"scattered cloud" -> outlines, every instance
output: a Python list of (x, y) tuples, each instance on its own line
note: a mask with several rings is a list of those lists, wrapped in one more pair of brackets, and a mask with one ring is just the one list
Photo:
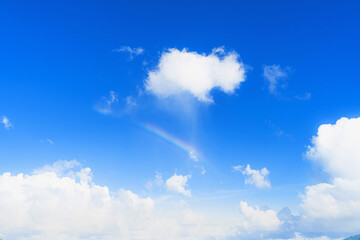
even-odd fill
[(119, 48), (112, 50), (115, 52), (121, 52), (128, 53), (130, 57), (130, 59), (132, 59), (136, 56), (143, 54), (144, 50), (144, 49), (140, 47), (136, 48), (132, 48), (128, 46), (123, 46)]
[(163, 52), (160, 58), (158, 65), (156, 69), (148, 72), (148, 76), (145, 83), (145, 89), (159, 97), (164, 98), (185, 93), (190, 94), (198, 100), (202, 102), (212, 103), (213, 99), (210, 93), (212, 89), (218, 89), (229, 94), (233, 93), (240, 85), (240, 83), (245, 81), (245, 67), (243, 63), (238, 60), (238, 54), (235, 52), (225, 53), (223, 48), (214, 49), (212, 53), (208, 55), (195, 52), (191, 52), (186, 49), (180, 50), (173, 48)]
[(10, 121), (8, 117), (6, 116), (2, 116), (1, 118), (1, 122), (4, 126), (5, 129), (10, 130), (12, 127), (13, 129), (13, 126)]
[[(149, 197), (142, 197), (129, 190), (120, 188), (117, 192), (110, 191), (108, 187), (98, 185), (93, 181), (91, 168), (80, 168), (80, 164), (74, 160), (72, 161), (59, 161), (36, 170), (31, 174), (21, 174), (14, 175), (8, 172), (0, 175), (0, 213), (0, 220), (1, 238), (6, 239), (40, 240), (45, 239), (67, 239), (71, 240), (88, 239), (105, 239), (109, 240), (124, 239), (140, 239), (144, 240), (157, 239), (191, 240), (210, 239), (232, 239), (240, 234), (245, 237), (249, 232), (260, 235), (265, 232), (275, 231), (281, 223), (277, 218), (275, 212), (271, 210), (262, 210), (257, 207), (250, 207), (246, 202), (241, 202), (239, 215), (212, 216), (210, 211), (205, 214), (191, 210), (185, 202), (176, 200), (169, 205), (169, 199), (166, 200), (166, 204), (161, 200), (155, 200)], [(189, 177), (174, 174), (165, 184), (172, 190), (190, 196), (190, 191), (184, 188)], [(162, 177), (157, 173), (156, 181), (162, 184)]]
[(113, 111), (112, 105), (115, 103), (117, 103), (119, 101), (117, 96), (115, 92), (114, 91), (110, 91), (109, 93), (109, 97), (103, 97), (95, 104), (95, 108), (99, 113), (106, 114), (111, 114)]
[(277, 213), (274, 211), (269, 209), (265, 210), (262, 210), (258, 207), (252, 207), (248, 205), (248, 203), (241, 201), (240, 204), (240, 210), (245, 219), (245, 220), (242, 224), (245, 229), (252, 231), (274, 231), (279, 229), (282, 223), (277, 216)]
[(195, 152), (196, 151), (190, 151), (189, 155), (190, 159), (191, 159), (196, 162), (200, 161), (199, 160)]
[(248, 163), (244, 171), (242, 166), (241, 165), (235, 166), (232, 168), (234, 169), (232, 170), (241, 172), (245, 177), (246, 175), (245, 184), (253, 185), (259, 188), (270, 188), (271, 186), (269, 178), (268, 180), (268, 175), (271, 173), (265, 168), (260, 169), (262, 170), (257, 170), (251, 169), (250, 165)]
[(162, 187), (164, 183), (162, 176), (163, 175), (159, 172), (156, 172), (155, 178), (152, 180), (150, 180), (146, 183), (146, 187), (149, 189), (151, 189), (155, 187)]
[(137, 104), (136, 99), (134, 97), (130, 96), (126, 97), (126, 104), (128, 109), (130, 109), (136, 106)]
[(279, 85), (284, 84), (284, 80), (287, 76), (287, 71), (281, 68), (280, 65), (265, 65), (263, 75), (268, 85), (268, 89), (271, 94), (277, 95), (278, 93), (278, 91)]
[(166, 180), (166, 188), (168, 191), (177, 193), (182, 194), (189, 197), (191, 196), (191, 190), (185, 188), (187, 185), (187, 181), (192, 177), (189, 175), (185, 176), (181, 175), (177, 175), (176, 172), (173, 176)]

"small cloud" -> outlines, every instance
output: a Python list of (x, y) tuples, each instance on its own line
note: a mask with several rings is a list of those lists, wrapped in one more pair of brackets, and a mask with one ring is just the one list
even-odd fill
[(199, 160), (195, 152), (196, 151), (190, 151), (189, 155), (190, 159), (191, 159), (196, 162), (200, 161)]
[(114, 49), (113, 52), (122, 52), (129, 53), (130, 57), (130, 59), (133, 59), (135, 56), (140, 55), (144, 52), (144, 49), (140, 47), (136, 48), (132, 48), (128, 46), (123, 46), (117, 49)]
[(146, 188), (151, 189), (155, 187), (162, 187), (164, 183), (162, 176), (162, 174), (160, 172), (156, 172), (155, 178), (153, 180), (149, 180), (146, 184)]
[(126, 104), (128, 109), (130, 109), (136, 106), (137, 104), (136, 99), (134, 97), (130, 96), (126, 97)]
[(7, 116), (2, 116), (1, 122), (4, 126), (5, 129), (10, 130), (12, 127), (13, 129), (13, 126)]
[(234, 166), (232, 167), (234, 171), (239, 171), (240, 172), (243, 167), (244, 166), (239, 165), (238, 166)]
[(299, 95), (295, 96), (295, 99), (305, 101), (310, 99), (311, 98), (311, 94), (307, 92), (303, 95)]
[(118, 102), (118, 98), (114, 91), (110, 91), (109, 93), (109, 97), (102, 97), (100, 101), (98, 101), (95, 105), (95, 109), (100, 113), (104, 114), (108, 114), (112, 113), (112, 105), (117, 102)]
[(44, 143), (45, 142), (50, 144), (54, 144), (54, 142), (50, 139), (44, 139), (46, 140), (41, 139), (40, 142)]
[(187, 185), (187, 181), (192, 177), (189, 175), (185, 176), (181, 175), (177, 175), (176, 172), (173, 176), (166, 180), (166, 188), (168, 191), (177, 193), (182, 194), (189, 197), (191, 196), (191, 190), (185, 188)]
[(259, 188), (270, 188), (271, 186), (269, 178), (268, 180), (268, 175), (271, 173), (265, 168), (260, 169), (262, 170), (257, 170), (251, 169), (250, 165), (248, 163), (244, 171), (243, 168), (244, 167), (240, 165), (232, 167), (234, 171), (236, 171), (241, 172), (244, 176), (248, 176), (247, 177), (245, 180), (245, 184), (253, 185)]
[(268, 89), (271, 94), (276, 95), (278, 94), (278, 89), (280, 84), (283, 84), (280, 86), (285, 87), (284, 79), (287, 77), (287, 71), (281, 68), (280, 65), (266, 65), (265, 67), (264, 65), (264, 70), (263, 75), (268, 84)]

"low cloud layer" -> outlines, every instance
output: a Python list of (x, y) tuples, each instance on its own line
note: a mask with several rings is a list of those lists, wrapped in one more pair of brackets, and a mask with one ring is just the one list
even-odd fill
[(214, 102), (210, 92), (214, 89), (218, 89), (229, 94), (233, 93), (240, 85), (240, 83), (245, 81), (245, 68), (243, 63), (238, 60), (238, 54), (235, 52), (225, 53), (223, 48), (214, 49), (212, 53), (208, 55), (195, 52), (191, 52), (186, 49), (180, 50), (173, 48), (162, 53), (157, 68), (149, 72), (145, 84), (145, 89), (159, 97), (164, 98), (185, 93), (190, 94), (198, 100), (202, 102)]
[[(121, 189), (112, 193), (107, 187), (95, 184), (92, 179), (92, 172), (90, 168), (80, 168), (80, 164), (75, 161), (60, 161), (38, 169), (31, 174), (18, 174), (4, 173), (0, 175), (0, 223), (0, 238), (7, 239), (38, 240), (53, 239), (57, 240), (64, 239), (74, 240), (83, 239), (105, 239), (109, 240), (126, 239), (166, 239), (189, 240), (212, 239), (226, 239), (241, 235), (244, 239), (255, 232), (259, 236), (263, 233), (274, 231), (282, 224), (273, 210), (262, 210), (258, 207), (249, 206), (247, 202), (241, 202), (240, 209), (233, 209), (238, 212), (237, 217), (227, 215), (212, 217), (183, 206), (169, 209), (150, 197), (141, 197), (129, 190)], [(184, 188), (188, 177), (174, 174), (165, 184), (171, 189), (190, 196), (190, 192)]]

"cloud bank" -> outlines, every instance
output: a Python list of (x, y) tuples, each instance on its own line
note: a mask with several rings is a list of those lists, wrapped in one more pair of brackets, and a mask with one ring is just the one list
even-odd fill
[(159, 97), (164, 98), (185, 93), (190, 94), (198, 100), (202, 102), (214, 102), (210, 93), (212, 89), (218, 89), (229, 94), (233, 93), (240, 85), (240, 83), (245, 81), (245, 68), (243, 63), (238, 60), (238, 54), (235, 52), (225, 53), (223, 48), (214, 49), (212, 53), (208, 55), (195, 52), (191, 52), (186, 49), (180, 50), (172, 48), (162, 53), (158, 65), (156, 69), (148, 72), (148, 76), (145, 82), (145, 89)]
[[(74, 161), (59, 161), (36, 170), (31, 174), (21, 174), (14, 175), (8, 172), (0, 175), (0, 238), (6, 239), (37, 240), (52, 239), (56, 240), (103, 239), (107, 240), (130, 239), (146, 240), (155, 239), (195, 240), (208, 239), (231, 239), (240, 234), (245, 238), (250, 233), (260, 234), (278, 229), (281, 223), (273, 210), (262, 210), (258, 207), (251, 207), (245, 202), (241, 202), (239, 211), (236, 217), (224, 215), (213, 216), (194, 211), (188, 207), (182, 206), (166, 208), (161, 202), (148, 197), (141, 197), (130, 190), (122, 189), (112, 193), (106, 186), (97, 185), (92, 179), (92, 172), (90, 168), (80, 168), (80, 163)], [(190, 191), (184, 188), (188, 177), (174, 174), (166, 183), (173, 190), (190, 196)], [(170, 204), (167, 199), (166, 204)]]

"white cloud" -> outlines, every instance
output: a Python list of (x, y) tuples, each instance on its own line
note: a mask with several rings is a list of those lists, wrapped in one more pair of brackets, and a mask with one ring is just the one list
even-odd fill
[(162, 176), (163, 175), (159, 172), (156, 172), (155, 178), (153, 180), (149, 180), (146, 184), (146, 187), (149, 189), (156, 187), (162, 187), (164, 183)]
[(349, 232), (360, 231), (360, 150), (360, 118), (341, 118), (334, 124), (323, 124), (318, 129), (317, 135), (312, 138), (312, 146), (308, 146), (307, 157), (320, 165), (323, 169), (331, 178), (329, 183), (322, 183), (306, 187), (306, 191), (302, 196), (302, 201), (301, 205), (303, 212), (302, 219), (302, 223), (306, 229), (317, 229), (318, 231), (339, 232)]
[(13, 126), (7, 116), (2, 116), (1, 122), (4, 126), (4, 128), (8, 130), (13, 127)]
[(189, 155), (190, 159), (191, 159), (196, 162), (200, 161), (199, 160), (195, 152), (196, 151), (190, 151)]
[(121, 47), (112, 51), (117, 52), (124, 52), (129, 53), (130, 57), (130, 59), (134, 58), (134, 56), (141, 55), (144, 51), (144, 49), (140, 47), (136, 48), (132, 48), (128, 46), (123, 46)]
[(62, 177), (56, 173), (58, 165), (62, 169), (72, 166), (76, 162), (63, 162), (47, 167), (31, 175), (5, 173), (0, 176), (0, 213), (0, 226), (2, 237), (8, 239), (92, 239), (96, 238), (105, 239), (119, 239), (115, 237), (123, 235), (129, 237), (132, 226), (127, 224), (135, 224), (135, 218), (140, 221), (153, 211), (153, 200), (149, 198), (141, 198), (129, 191), (120, 189), (118, 193), (112, 195), (107, 187), (98, 186), (91, 181), (91, 170), (87, 168), (82, 169), (72, 177)]
[(318, 129), (317, 135), (312, 138), (313, 146), (308, 146), (307, 157), (322, 166), (327, 173), (334, 177), (353, 178), (360, 178), (360, 134), (360, 118), (341, 118), (334, 125), (330, 124), (323, 124)]
[(187, 186), (187, 182), (191, 176), (189, 175), (185, 176), (181, 175), (177, 175), (176, 172), (173, 176), (166, 180), (166, 189), (169, 191), (182, 194), (189, 197), (191, 196), (191, 190), (184, 188)]
[(214, 102), (210, 93), (212, 89), (219, 89), (224, 92), (231, 94), (240, 86), (240, 83), (245, 81), (245, 68), (243, 63), (238, 60), (237, 52), (225, 53), (223, 48), (214, 49), (212, 53), (208, 55), (195, 52), (190, 52), (186, 49), (180, 50), (172, 48), (162, 53), (160, 60), (156, 69), (148, 73), (148, 78), (146, 79), (145, 88), (156, 96), (164, 98), (184, 93), (190, 94), (200, 101), (205, 102)]
[[(79, 167), (79, 163), (75, 161), (59, 161), (35, 171), (31, 174), (16, 174), (6, 173), (0, 174), (0, 238), (5, 239), (38, 240), (52, 239), (57, 240), (66, 239), (70, 240), (93, 239), (115, 240), (120, 239), (148, 240), (153, 239), (163, 240), (167, 239), (182, 240), (225, 239), (241, 234), (246, 235), (248, 231), (273, 231), (279, 223), (273, 210), (262, 210), (250, 207), (243, 201), (240, 206), (240, 214), (235, 217), (215, 214), (216, 216), (207, 215), (191, 210), (184, 204), (174, 209), (173, 207), (178, 200), (168, 209), (162, 204), (161, 200), (157, 202), (149, 197), (141, 197), (129, 190), (122, 189), (112, 193), (107, 187), (95, 184), (92, 179), (92, 173), (90, 168), (83, 168), (76, 171), (71, 167)], [(185, 186), (181, 182), (180, 188)], [(184, 193), (189, 191), (183, 188)], [(187, 179), (181, 181), (186, 183)]]
[(118, 98), (115, 92), (114, 91), (110, 91), (109, 93), (109, 97), (102, 97), (100, 101), (98, 101), (95, 105), (95, 109), (100, 113), (105, 114), (109, 114), (113, 112), (112, 105), (117, 102), (118, 102)]
[(281, 68), (280, 65), (266, 65), (268, 66), (264, 66), (264, 71), (263, 75), (265, 79), (268, 83), (268, 88), (271, 94), (276, 94), (278, 93), (278, 88), (281, 80), (285, 78), (287, 75), (286, 71)]
[[(294, 238), (287, 239), (286, 240), (332, 240), (326, 236), (316, 237), (305, 237), (301, 234), (297, 232), (295, 232), (295, 234)], [(277, 240), (285, 240), (285, 239), (276, 239)], [(271, 240), (275, 240), (275, 239), (271, 239)], [(336, 240), (340, 240), (342, 239), (338, 239)], [(335, 240), (334, 238), (333, 240)]]
[(251, 231), (274, 231), (279, 229), (282, 223), (277, 216), (277, 213), (274, 211), (269, 209), (267, 210), (262, 210), (258, 207), (253, 208), (255, 207), (248, 206), (248, 203), (241, 201), (240, 204), (240, 210), (245, 219), (245, 220), (242, 224), (243, 228), (248, 230)]
[(338, 232), (353, 232), (360, 231), (360, 179), (350, 179), (336, 178), (330, 183), (322, 183), (306, 187), (305, 194), (302, 195), (302, 201), (301, 206), (303, 211), (302, 222), (306, 229), (316, 229), (317, 231)]
[(260, 170), (251, 169), (250, 165), (248, 163), (244, 171), (242, 171), (243, 167), (241, 165), (237, 166), (234, 166), (233, 169), (234, 171), (238, 171), (242, 172), (242, 174), (247, 177), (245, 180), (245, 184), (255, 185), (256, 187), (261, 188), (267, 188), (271, 187), (270, 180), (268, 179), (268, 175), (271, 173), (265, 168), (263, 168)]

